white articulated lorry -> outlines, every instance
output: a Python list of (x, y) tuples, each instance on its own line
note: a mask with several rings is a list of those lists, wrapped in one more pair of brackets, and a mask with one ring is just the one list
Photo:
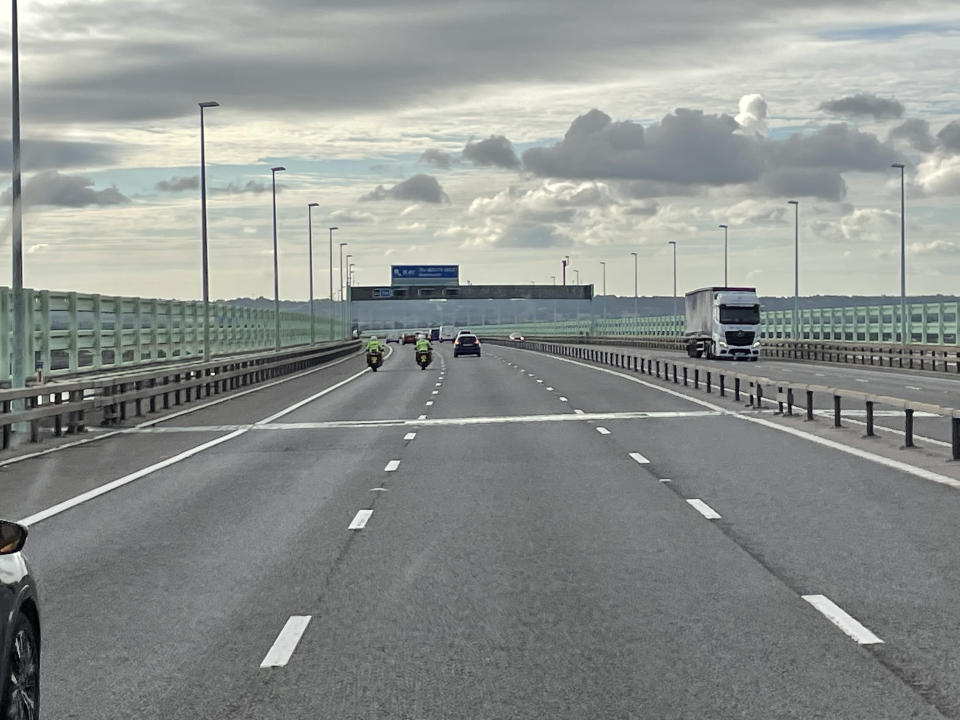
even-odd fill
[(755, 288), (735, 287), (709, 287), (685, 293), (685, 339), (688, 356), (698, 358), (704, 356), (709, 359), (747, 359), (755, 361), (759, 358), (761, 329), (759, 300)]

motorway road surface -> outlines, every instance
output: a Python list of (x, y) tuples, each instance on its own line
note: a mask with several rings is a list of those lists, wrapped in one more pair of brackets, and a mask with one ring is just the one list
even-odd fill
[(32, 520), (28, 554), (42, 582), (44, 620), (43, 715), (53, 719), (526, 718), (960, 718), (960, 569), (956, 539), (960, 516), (959, 491), (807, 440), (578, 363), (512, 348), (487, 346), (483, 358), (454, 358), (444, 345), (430, 370), (419, 371), (408, 348), (398, 348), (375, 375), (356, 358), (138, 430), (6, 467), (0, 475), (1, 516)]

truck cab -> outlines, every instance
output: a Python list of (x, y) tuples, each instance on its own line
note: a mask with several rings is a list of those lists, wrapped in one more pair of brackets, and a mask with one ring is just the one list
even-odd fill
[(737, 287), (712, 287), (699, 289), (686, 294), (685, 306), (686, 316), (685, 338), (688, 355), (692, 357), (705, 357), (709, 359), (740, 359), (757, 361), (760, 351), (760, 304), (755, 288)]

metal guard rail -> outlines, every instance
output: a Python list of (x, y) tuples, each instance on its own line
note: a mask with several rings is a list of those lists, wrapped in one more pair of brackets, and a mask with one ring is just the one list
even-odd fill
[(41, 422), (52, 419), (54, 435), (82, 432), (88, 423), (87, 412), (103, 410), (103, 425), (119, 424), (127, 419), (128, 403), (133, 403), (135, 417), (144, 416), (145, 404), (149, 413), (243, 387), (318, 365), (358, 351), (360, 347), (359, 341), (351, 340), (278, 352), (273, 351), (222, 358), (204, 362), (170, 364), (160, 369), (147, 369), (137, 372), (120, 372), (66, 381), (32, 385), (25, 388), (0, 390), (0, 424), (2, 428), (2, 448), (8, 448), (13, 424), (30, 423), (30, 441), (39, 442)]
[[(715, 382), (722, 398), (732, 389), (736, 401), (740, 401), (741, 394), (748, 394), (751, 406), (761, 408), (768, 390), (772, 390), (781, 414), (792, 416), (794, 406), (804, 409), (808, 420), (814, 420), (814, 393), (831, 395), (833, 403), (833, 426), (841, 428), (842, 403), (844, 399), (863, 402), (865, 407), (867, 436), (874, 436), (874, 406), (878, 404), (904, 410), (905, 447), (914, 447), (914, 412), (924, 412), (948, 417), (951, 424), (952, 460), (960, 460), (960, 409), (832, 387), (776, 380), (748, 373), (727, 371), (712, 364), (708, 366), (681, 359), (654, 358), (548, 341), (511, 341), (500, 338), (485, 338), (484, 342), (525, 349), (578, 359), (633, 371), (689, 387), (690, 383), (698, 390), (703, 383), (707, 393), (712, 393)], [(797, 391), (803, 394), (804, 404), (797, 400)]]
[[(761, 345), (761, 356), (769, 359), (800, 360), (904, 369), (946, 372), (960, 374), (960, 346), (928, 345), (896, 345), (876, 343), (827, 342), (815, 341), (767, 341)], [(665, 350), (683, 352), (687, 348), (683, 338), (576, 336), (536, 336), (533, 340), (582, 345), (605, 345)]]

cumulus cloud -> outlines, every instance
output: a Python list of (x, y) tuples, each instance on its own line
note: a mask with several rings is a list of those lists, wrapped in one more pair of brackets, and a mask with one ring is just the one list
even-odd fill
[(857, 94), (823, 102), (819, 105), (819, 109), (831, 114), (850, 117), (868, 117), (878, 120), (897, 119), (903, 115), (904, 107), (900, 102), (894, 99), (881, 98), (871, 93), (857, 93)]
[(918, 165), (914, 181), (925, 196), (960, 196), (960, 155), (945, 155), (937, 153), (928, 157)]
[(359, 224), (360, 223), (376, 223), (377, 217), (371, 213), (363, 211), (345, 210), (338, 210), (333, 212), (329, 215), (329, 219), (334, 222)]
[[(45, 171), (30, 178), (23, 187), (23, 206), (50, 206), (76, 208), (94, 205), (99, 206), (119, 205), (129, 203), (129, 198), (125, 196), (115, 187), (98, 190), (93, 190), (94, 180), (84, 177), (63, 175), (56, 171)], [(2, 196), (2, 202), (9, 204), (12, 198), (12, 190), (8, 188)]]
[(492, 135), (488, 138), (474, 143), (468, 142), (462, 152), (462, 157), (478, 166), (489, 166), (510, 169), (518, 168), (521, 163), (514, 150), (512, 143), (504, 135)]
[(937, 142), (940, 147), (949, 152), (956, 153), (960, 153), (960, 121), (954, 120), (941, 129), (937, 135)]
[(893, 141), (903, 140), (912, 148), (921, 152), (930, 152), (935, 148), (935, 143), (930, 131), (929, 121), (913, 118), (892, 129), (888, 136), (888, 140)]
[(386, 188), (382, 185), (377, 186), (373, 191), (362, 196), (359, 200), (364, 201), (398, 200), (439, 204), (449, 202), (449, 197), (443, 190), (437, 179), (433, 176), (422, 174), (417, 174), (405, 180), (390, 188)]
[(814, 232), (822, 237), (831, 241), (856, 242), (887, 242), (890, 238), (894, 237), (899, 226), (899, 213), (889, 209), (861, 208), (854, 211), (836, 221), (816, 220), (812, 225)]
[(420, 163), (432, 165), (441, 169), (449, 169), (455, 161), (454, 155), (435, 148), (424, 150), (419, 159)]
[(155, 186), (155, 191), (172, 193), (181, 192), (187, 190), (194, 190), (199, 188), (199, 176), (183, 177), (175, 176), (167, 180), (158, 181)]
[(571, 221), (580, 209), (587, 208), (608, 207), (619, 203), (610, 186), (599, 182), (554, 182), (548, 181), (533, 189), (523, 190), (513, 186), (490, 197), (478, 197), (473, 200), (467, 213), (472, 216), (503, 216), (508, 215), (528, 221), (562, 223)]
[[(209, 191), (212, 194), (240, 194), (245, 193), (260, 194), (271, 191), (271, 185), (264, 182), (256, 181), (251, 180), (244, 184), (232, 182), (225, 186), (212, 187)], [(279, 184), (275, 187), (278, 193), (282, 191), (283, 186)]]
[(764, 98), (758, 94), (748, 94), (740, 98), (739, 105), (739, 112), (735, 119), (745, 133), (765, 137), (767, 133), (767, 104)]
[(707, 186), (750, 184), (753, 189), (767, 195), (802, 195), (838, 200), (846, 196), (846, 184), (840, 173), (848, 171), (881, 172), (900, 157), (893, 147), (878, 140), (876, 136), (841, 123), (830, 124), (811, 134), (795, 134), (784, 140), (770, 140), (759, 134), (766, 116), (765, 101), (759, 96), (747, 96), (741, 104), (743, 125), (727, 115), (708, 115), (696, 110), (679, 109), (646, 128), (630, 121), (616, 122), (597, 109), (575, 119), (561, 142), (549, 147), (530, 148), (523, 156), (526, 169), (537, 175), (573, 179), (623, 179), (622, 193), (637, 198), (693, 193)]

